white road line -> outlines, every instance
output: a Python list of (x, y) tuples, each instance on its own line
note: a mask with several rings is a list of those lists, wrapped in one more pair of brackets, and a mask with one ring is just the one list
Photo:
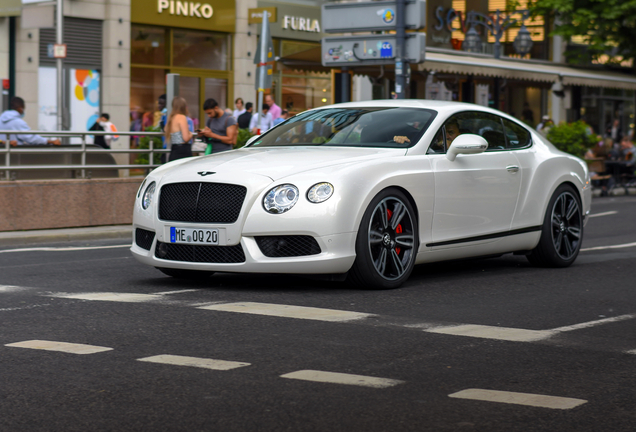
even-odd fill
[(636, 355), (636, 349), (632, 350), (626, 352), (627, 354), (631, 354)]
[(431, 328), (424, 330), (425, 332), (452, 335), (464, 336), (489, 339), (522, 342), (531, 342), (546, 339), (552, 336), (554, 332), (547, 330), (531, 330), (491, 326), (477, 325), (456, 325), (450, 326)]
[(524, 393), (491, 390), (475, 389), (467, 389), (456, 393), (450, 394), (449, 397), (454, 398), (494, 402), (521, 405), (529, 406), (564, 410), (574, 408), (587, 402), (586, 400), (570, 398)]
[(627, 248), (636, 246), (636, 242), (632, 243), (622, 244), (618, 245), (604, 246), (585, 248), (580, 249), (581, 252), (600, 250), (615, 249)]
[(90, 354), (112, 350), (113, 348), (104, 347), (81, 344), (51, 341), (37, 340), (31, 340), (16, 343), (6, 344), (7, 347), (13, 347), (44, 350), (51, 351), (56, 351), (75, 354)]
[(605, 216), (616, 214), (619, 213), (616, 211), (609, 211), (607, 212), (606, 212), (595, 214), (590, 215), (587, 217), (591, 218)]
[(154, 293), (154, 295), (161, 295), (178, 294), (188, 292), (192, 292), (201, 291), (197, 289), (185, 289), (183, 290), (179, 290), (162, 292)]
[(33, 305), (29, 305), (21, 307), (4, 308), (0, 308), (0, 312), (8, 311), (25, 310), (41, 307), (51, 306), (49, 305), (51, 304), (37, 304)]
[(165, 355), (160, 355), (137, 359), (139, 361), (164, 364), (183, 366), (196, 367), (217, 370), (229, 370), (250, 365), (250, 363), (239, 362), (201, 358), (182, 356), (163, 354)]
[(628, 314), (620, 316), (602, 319), (578, 324), (551, 329), (551, 331), (556, 332), (564, 332), (588, 328), (603, 324), (622, 321), (636, 318), (636, 314)]
[(46, 247), (28, 248), (16, 249), (0, 250), (0, 253), (29, 252), (39, 251), (52, 252), (77, 251), (86, 250), (91, 250), (108, 249), (130, 247), (130, 243), (125, 245), (96, 246), (92, 247)]
[(343, 322), (361, 319), (373, 316), (372, 314), (353, 312), (348, 311), (286, 305), (249, 302), (239, 302), (197, 307), (200, 309), (230, 312), (253, 314), (271, 316), (313, 320), (335, 322)]
[(28, 289), (27, 288), (16, 286), (0, 285), (0, 293), (5, 292), (15, 292), (20, 291)]
[(97, 292), (95, 293), (59, 293), (49, 294), (46, 296), (58, 298), (73, 299), (96, 301), (130, 302), (133, 303), (150, 302), (164, 299), (162, 295), (150, 294), (124, 293), (102, 292)]
[(361, 386), (376, 388), (385, 388), (397, 385), (403, 383), (403, 381), (391, 379), (373, 377), (340, 373), (328, 372), (313, 370), (302, 370), (286, 374), (280, 376), (284, 378), (308, 381)]

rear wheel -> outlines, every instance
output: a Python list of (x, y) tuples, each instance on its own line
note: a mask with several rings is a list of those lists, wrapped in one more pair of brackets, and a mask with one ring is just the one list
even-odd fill
[(367, 208), (360, 225), (356, 241), (356, 259), (349, 273), (349, 280), (362, 288), (371, 289), (391, 289), (399, 287), (408, 279), (415, 265), (415, 258), (418, 248), (417, 221), (414, 210), (404, 193), (396, 189), (387, 189), (376, 196)]
[(538, 245), (527, 257), (532, 264), (545, 267), (565, 267), (570, 265), (574, 262), (578, 255), (583, 237), (583, 219), (581, 202), (577, 193), (570, 185), (561, 185), (554, 193), (549, 203), (544, 219), (541, 237)]
[(167, 275), (175, 278), (189, 280), (203, 280), (207, 279), (212, 276), (214, 272), (207, 271), (189, 270), (181, 269), (165, 268), (161, 268), (157, 267), (158, 270)]

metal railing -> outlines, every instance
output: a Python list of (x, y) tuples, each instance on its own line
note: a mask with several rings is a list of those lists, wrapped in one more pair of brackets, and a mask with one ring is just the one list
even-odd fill
[[(163, 149), (162, 132), (139, 132), (117, 131), (116, 133), (103, 131), (24, 131), (0, 130), (0, 136), (5, 135), (4, 146), (0, 145), (0, 153), (4, 153), (5, 166), (0, 166), (0, 171), (5, 171), (4, 180), (12, 179), (11, 171), (28, 170), (81, 170), (81, 178), (86, 178), (87, 172), (94, 170), (135, 169), (144, 169), (151, 170), (161, 165), (154, 163), (154, 154), (159, 153), (169, 153), (171, 150)], [(87, 144), (86, 136), (105, 136), (107, 135), (146, 137), (158, 137), (150, 140), (148, 149), (133, 148), (125, 149), (113, 149), (95, 148)], [(81, 154), (81, 164), (51, 165), (11, 165), (11, 154)], [(45, 137), (68, 138), (80, 138), (82, 143), (59, 146), (55, 145), (41, 145), (36, 148), (24, 148), (20, 145), (14, 147), (9, 144), (10, 136), (34, 134)], [(101, 165), (95, 164), (87, 165), (86, 156), (93, 153), (106, 154), (119, 154), (148, 153), (148, 164), (123, 164)]]

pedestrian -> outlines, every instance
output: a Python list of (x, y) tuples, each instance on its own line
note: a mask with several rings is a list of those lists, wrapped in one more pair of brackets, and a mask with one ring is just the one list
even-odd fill
[(255, 114), (252, 117), (250, 124), (250, 129), (254, 135), (259, 135), (264, 133), (273, 127), (273, 120), (267, 104), (262, 104), (262, 112), (260, 116), (260, 121), (258, 125), (257, 123), (259, 116)]
[(522, 115), (522, 121), (523, 121), (534, 128), (534, 114), (530, 107), (528, 102), (524, 102), (523, 106)]
[(245, 112), (239, 116), (237, 120), (239, 130), (240, 129), (247, 129), (249, 128), (252, 116), (253, 104), (252, 102), (248, 102), (245, 106)]
[(272, 95), (266, 95), (265, 98), (265, 102), (269, 107), (269, 113), (271, 116), (273, 121), (280, 117), (281, 113), (281, 108), (277, 105), (276, 104)]
[(606, 133), (606, 137), (611, 138), (614, 145), (618, 148), (622, 139), (623, 135), (620, 126), (620, 119), (614, 119), (612, 123), (607, 127)]
[[(26, 107), (23, 99), (19, 97), (13, 97), (10, 102), (10, 109), (3, 112), (0, 116), (0, 130), (4, 130), (27, 131), (31, 130), (27, 123), (23, 119)], [(60, 139), (47, 139), (41, 136), (34, 134), (11, 134), (9, 138), (10, 143), (14, 140), (16, 145), (61, 145)], [(6, 135), (0, 133), (0, 140), (7, 140)]]
[(200, 137), (205, 139), (208, 144), (205, 154), (216, 153), (224, 151), (232, 150), (237, 141), (238, 131), (236, 119), (219, 107), (217, 101), (213, 99), (208, 99), (204, 102), (203, 109), (208, 117), (206, 121), (206, 127), (202, 130), (198, 131)]
[(236, 108), (233, 112), (233, 117), (238, 120), (239, 116), (246, 112), (246, 108), (244, 107), (244, 103), (243, 99), (239, 97), (235, 100), (235, 104)]
[(165, 128), (165, 134), (166, 142), (170, 150), (169, 161), (171, 161), (192, 156), (192, 151), (190, 141), (192, 138), (192, 134), (189, 129), (187, 117), (189, 115), (185, 99), (177, 96), (172, 100), (172, 108), (170, 114), (167, 118)]
[(157, 106), (158, 110), (154, 112), (153, 117), (153, 127), (160, 127), (162, 131), (165, 126), (165, 117), (162, 123), (162, 118), (167, 114), (166, 101), (166, 95), (162, 93), (159, 97), (157, 101)]
[[(95, 131), (104, 132), (107, 119), (104, 116), (105, 113), (102, 113), (98, 119), (95, 122), (89, 129), (89, 131)], [(110, 148), (105, 139), (105, 135), (95, 135), (93, 143), (96, 145), (106, 149)], [(108, 116), (108, 114), (105, 115)]]
[(538, 124), (536, 129), (542, 136), (547, 137), (548, 134), (550, 130), (554, 125), (554, 124), (553, 120), (547, 115), (542, 117), (542, 122)]
[(289, 114), (288, 110), (285, 109), (281, 111), (281, 116), (273, 121), (273, 124), (274, 126), (284, 121), (289, 118)]

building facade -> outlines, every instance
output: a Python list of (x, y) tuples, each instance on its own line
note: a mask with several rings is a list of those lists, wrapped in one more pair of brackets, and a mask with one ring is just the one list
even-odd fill
[[(180, 74), (180, 94), (186, 98), (192, 119), (199, 125), (203, 123), (202, 101), (214, 97), (222, 107), (234, 108), (234, 100), (240, 96), (245, 102), (257, 102), (255, 57), (263, 11), (268, 10), (275, 55), (271, 93), (278, 105), (294, 113), (333, 103), (335, 91), (334, 70), (322, 67), (320, 41), (325, 36), (321, 19), (321, 0), (95, 0), (65, 0), (64, 5), (64, 42), (68, 47), (63, 70), (65, 87), (62, 106), (58, 107), (56, 92), (56, 69), (51, 47), (55, 42), (55, 3), (36, 0), (5, 0), (0, 8), (0, 77), (5, 88), (1, 102), (16, 94), (27, 101), (26, 120), (33, 129), (55, 130), (58, 110), (62, 111), (65, 129), (86, 130), (100, 112), (108, 112), (119, 130), (141, 130), (157, 124), (161, 108), (157, 99), (166, 92), (166, 73)], [(506, 0), (427, 0), (427, 53), (425, 62), (411, 66), (410, 98), (445, 99), (477, 103), (497, 108), (535, 125), (547, 114), (557, 122), (585, 118), (599, 134), (616, 117), (625, 132), (634, 127), (636, 78), (620, 71), (610, 71), (602, 65), (567, 66), (566, 51), (576, 48), (557, 37), (548, 37), (552, 24), (540, 18), (522, 20), (523, 0), (517, 11), (506, 11)], [(354, 68), (353, 100), (391, 98), (395, 80), (393, 66)], [(472, 12), (495, 18), (497, 11), (520, 21), (504, 31), (500, 40), (501, 56), (494, 58), (495, 40), (483, 25), (475, 25), (479, 43), (466, 38), (472, 26), (468, 19)], [(514, 46), (523, 20), (533, 42), (529, 50), (520, 54)], [(128, 149), (130, 141), (123, 137), (113, 146)], [(123, 164), (129, 159), (124, 155), (119, 156)]]

